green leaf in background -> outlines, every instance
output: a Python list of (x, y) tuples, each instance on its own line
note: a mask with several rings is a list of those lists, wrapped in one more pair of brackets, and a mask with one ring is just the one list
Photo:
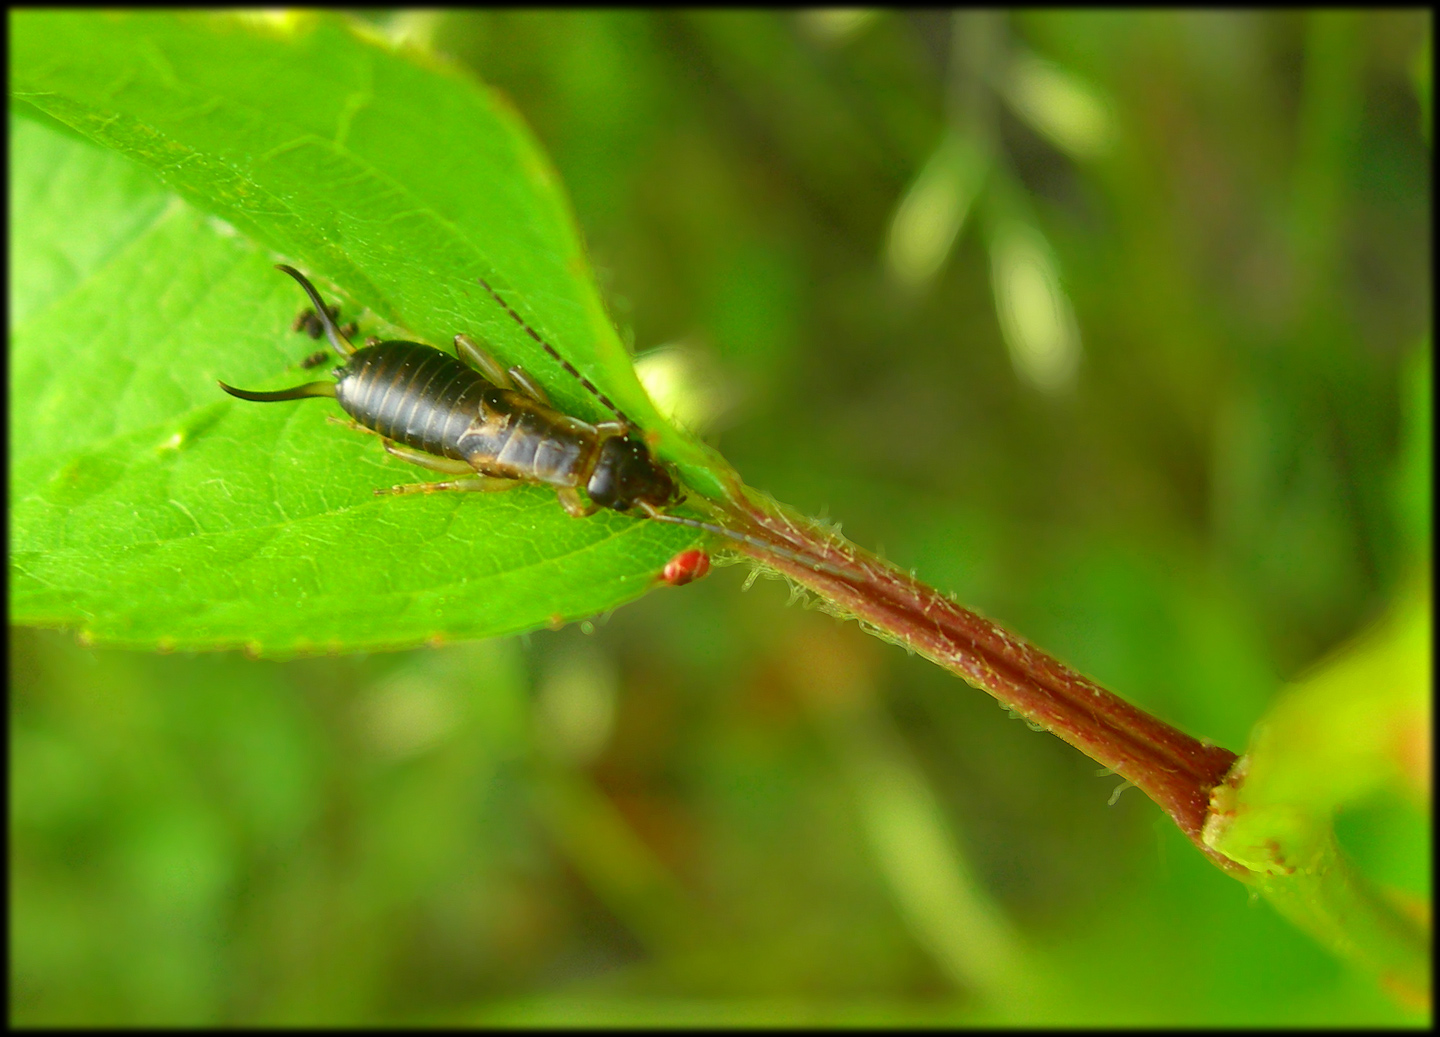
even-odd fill
[[(343, 292), (346, 315), (368, 308), (364, 328), (441, 344), (463, 329), (538, 375), (563, 409), (597, 419), (604, 412), (477, 287), (481, 275), (649, 432), (698, 488), (716, 492), (720, 461), (661, 421), (642, 391), (593, 286), (576, 230), (543, 157), (504, 103), (462, 76), (389, 51), (329, 19), (26, 12), (12, 18), (12, 96), (20, 117), (12, 131), (12, 267), (25, 272), (12, 284), (12, 620), (80, 626), (95, 640), (138, 647), (214, 648), (246, 645), (258, 652), (395, 647), (437, 639), (490, 637), (604, 611), (642, 594), (667, 557), (696, 538), (690, 533), (608, 513), (576, 522), (543, 490), (379, 500), (372, 489), (424, 476), (383, 456), (373, 441), (329, 426), (333, 405), (248, 406), (222, 397), (216, 379), (252, 388), (292, 384), (306, 343), (286, 330), (303, 298), (271, 265), (278, 254)], [(53, 129), (52, 119), (152, 169), (160, 180)]]
[(1350, 864), (1335, 841), (1332, 825), (1336, 811), (1378, 792), (1405, 792), (1428, 805), (1431, 657), (1431, 614), (1428, 587), (1418, 587), (1400, 608), (1287, 693), (1257, 726), (1241, 769), (1239, 789), (1221, 792), (1222, 809), (1206, 827), (1207, 844), (1253, 869), (1258, 886), (1283, 914), (1331, 948), (1372, 968), (1387, 986), (1415, 1005), (1427, 1004), (1430, 972), (1428, 908), (1416, 897), (1380, 889)]

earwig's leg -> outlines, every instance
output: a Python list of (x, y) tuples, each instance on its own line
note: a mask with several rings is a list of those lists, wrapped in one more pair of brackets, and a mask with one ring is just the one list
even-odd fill
[(473, 473), (473, 468), (466, 462), (431, 454), (400, 444), (388, 439), (384, 439), (384, 449), (390, 454), (403, 460), (432, 470), (452, 474)]
[(326, 422), (336, 425), (358, 432), (378, 436), (383, 439), (386, 438), (374, 430), (362, 425), (353, 419), (344, 419), (337, 417), (332, 414), (325, 414)]
[(384, 448), (390, 454), (410, 463), (448, 474), (460, 474), (473, 472), (472, 467), (466, 462), (438, 456), (397, 443), (378, 432), (352, 420), (339, 419), (333, 415), (325, 415), (328, 422), (359, 432), (380, 437)]
[(476, 492), (495, 492), (507, 490), (521, 484), (521, 480), (499, 478), (476, 474), (462, 479), (440, 482), (397, 485), (389, 488), (378, 488), (373, 492), (378, 495), (439, 492), (452, 490)]
[(570, 516), (578, 518), (586, 517), (594, 513), (597, 509), (596, 505), (583, 501), (577, 489), (573, 487), (563, 487), (557, 489), (557, 496), (561, 505)]
[(519, 365), (514, 365), (508, 369), (507, 373), (521, 391), (548, 407), (551, 406), (549, 398), (542, 386), (537, 382)]
[(595, 426), (598, 444), (602, 445), (610, 439), (624, 436), (631, 430), (631, 426), (622, 422), (608, 421), (599, 423)]
[(458, 355), (467, 363), (497, 386), (503, 388), (513, 388), (509, 374), (493, 356), (464, 334), (456, 334), (453, 341)]

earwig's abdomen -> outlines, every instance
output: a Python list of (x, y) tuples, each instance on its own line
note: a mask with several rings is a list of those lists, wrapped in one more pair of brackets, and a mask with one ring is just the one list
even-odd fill
[(496, 386), (451, 355), (415, 342), (390, 341), (356, 350), (338, 376), (336, 399), (356, 421), (388, 438), (429, 453), (464, 461), (483, 474), (565, 487), (584, 486), (594, 466), (599, 443), (595, 427), (558, 412), (521, 393)]
[(477, 471), (501, 477), (521, 478), (560, 487), (581, 487), (589, 477), (598, 448), (598, 436), (593, 426), (555, 411), (520, 393), (510, 390), (496, 390), (486, 397), (482, 420), (460, 437), (459, 447)]
[(355, 351), (340, 373), (336, 388), (337, 401), (357, 422), (389, 438), (429, 453), (460, 460), (469, 460), (458, 444), (461, 437), (481, 413), (484, 394), (497, 388), (452, 356), (422, 344), (392, 340)]

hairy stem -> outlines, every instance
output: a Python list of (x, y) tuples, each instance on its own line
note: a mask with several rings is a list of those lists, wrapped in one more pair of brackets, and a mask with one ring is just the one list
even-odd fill
[(944, 595), (848, 541), (750, 492), (724, 508), (724, 524), (787, 553), (777, 555), (752, 544), (740, 544), (736, 549), (782, 573), (821, 596), (832, 611), (853, 618), (958, 675), (1027, 720), (1051, 732), (1132, 783), (1166, 811), (1188, 838), (1222, 869), (1244, 879), (1250, 870), (1207, 847), (1202, 838), (1213, 790), (1222, 783), (1238, 757), (1233, 752), (1186, 735), (1103, 688), (997, 624), (955, 604)]

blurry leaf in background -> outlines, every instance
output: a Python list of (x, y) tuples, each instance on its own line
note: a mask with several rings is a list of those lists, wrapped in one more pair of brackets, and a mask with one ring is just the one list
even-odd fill
[(1353, 868), (1331, 836), (1334, 815), (1378, 796), (1419, 799), (1427, 831), (1432, 777), (1430, 690), (1433, 684), (1430, 589), (1420, 586), (1397, 610), (1284, 694), (1258, 724), (1237, 773), (1244, 777), (1237, 790), (1222, 789), (1217, 801), (1222, 806), (1206, 825), (1206, 843), (1263, 875), (1260, 885), (1276, 908), (1322, 943), (1375, 971), (1379, 979), (1415, 1008), (1429, 1009), (1431, 979), (1428, 953), (1431, 882), (1427, 869), (1415, 868), (1389, 888)]
[(554, 754), (574, 765), (584, 766), (594, 761), (604, 747), (613, 730), (618, 678), (612, 661), (587, 644), (558, 655), (539, 680), (536, 695), (537, 719), (541, 726), (538, 738)]
[(1428, 144), (1433, 140), (1432, 109), (1433, 83), (1433, 46), (1431, 38), (1425, 37), (1416, 51), (1411, 67), (1412, 76), (1419, 104), (1420, 129)]
[(1087, 161), (1104, 155), (1111, 147), (1117, 132), (1109, 103), (1084, 81), (1051, 62), (1043, 60), (1032, 54), (1018, 50), (1004, 74), (1002, 86), (1003, 95), (1017, 113), (1058, 147), (1078, 161)]
[[(1422, 588), (1392, 614), (1288, 691), (1257, 726), (1252, 745), (1244, 798), (1255, 814), (1267, 809), (1286, 813), (1303, 822), (1310, 815), (1323, 816), (1381, 790), (1429, 799), (1431, 766), (1426, 735), (1430, 728), (1431, 620), (1428, 593)], [(1229, 838), (1241, 839), (1233, 830)]]
[(1434, 494), (1433, 407), (1433, 360), (1431, 343), (1428, 338), (1418, 343), (1405, 362), (1400, 392), (1403, 427), (1401, 446), (1391, 475), (1390, 494), (1395, 519), (1402, 535), (1405, 565), (1418, 571), (1428, 571), (1433, 555), (1432, 539)]
[(1020, 219), (1000, 217), (990, 229), (987, 240), (990, 256), (996, 308), (1007, 347), (1018, 377), (1043, 393), (1056, 394), (1072, 386), (1080, 362), (1081, 346), (1074, 311), (1062, 285), (1056, 259), (1040, 229)]
[(955, 843), (941, 803), (891, 719), (876, 704), (871, 666), (850, 639), (820, 628), (799, 643), (792, 678), (835, 747), (854, 789), (858, 810), (880, 866), (910, 927), (955, 985), (983, 990), (994, 999), (1023, 996), (1029, 966), (1009, 921), (979, 885)]
[(929, 284), (948, 255), (984, 182), (989, 160), (973, 142), (953, 133), (947, 135), (905, 194), (891, 221), (885, 255), (888, 270), (902, 287), (913, 292)]
[(797, 12), (796, 19), (802, 31), (823, 46), (840, 46), (862, 33), (882, 13), (876, 10), (857, 8), (816, 8)]
[(635, 359), (636, 374), (662, 414), (673, 423), (697, 434), (713, 433), (721, 428), (741, 401), (741, 392), (734, 379), (729, 377), (712, 352), (696, 344), (680, 343), (658, 347)]

